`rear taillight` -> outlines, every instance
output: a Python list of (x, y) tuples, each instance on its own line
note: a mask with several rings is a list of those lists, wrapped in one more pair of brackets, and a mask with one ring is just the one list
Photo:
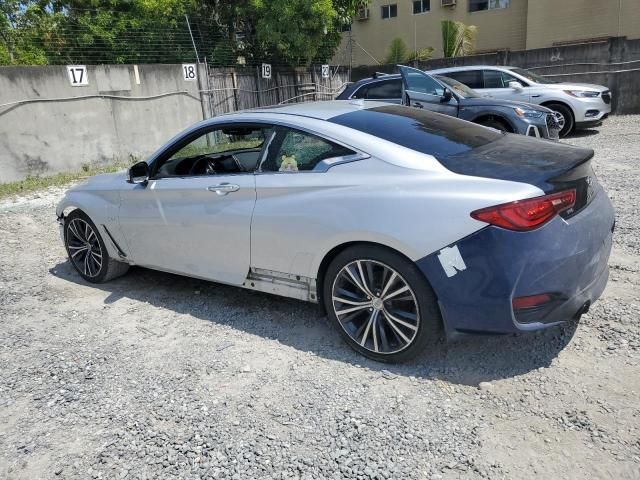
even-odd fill
[(548, 303), (552, 300), (551, 294), (545, 294), (536, 295), (513, 298), (512, 303), (513, 309), (515, 310), (533, 308), (539, 307)]
[(516, 231), (527, 231), (539, 227), (550, 220), (559, 213), (574, 206), (576, 199), (576, 189), (565, 191), (542, 196), (498, 205), (477, 210), (471, 213), (472, 218), (497, 226)]

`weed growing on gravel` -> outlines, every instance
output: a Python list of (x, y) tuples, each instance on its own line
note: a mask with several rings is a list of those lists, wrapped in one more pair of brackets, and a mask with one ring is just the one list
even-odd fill
[(128, 167), (139, 160), (137, 157), (132, 156), (126, 161), (120, 160), (113, 163), (98, 165), (86, 163), (82, 165), (80, 170), (73, 172), (66, 172), (48, 176), (39, 176), (41, 175), (29, 176), (23, 180), (4, 184), (0, 184), (0, 198), (36, 191), (47, 187), (64, 185), (84, 178), (103, 173), (111, 173)]

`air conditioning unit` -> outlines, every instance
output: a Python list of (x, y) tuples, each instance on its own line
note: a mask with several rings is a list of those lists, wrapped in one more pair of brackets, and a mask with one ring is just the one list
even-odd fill
[(362, 21), (363, 20), (367, 20), (369, 17), (369, 9), (367, 8), (360, 8), (358, 11), (357, 15), (357, 19)]
[(458, 0), (441, 0), (441, 6), (444, 7), (451, 7), (456, 5), (457, 1)]

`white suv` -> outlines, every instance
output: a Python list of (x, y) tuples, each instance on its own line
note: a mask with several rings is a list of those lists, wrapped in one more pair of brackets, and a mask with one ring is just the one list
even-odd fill
[(454, 79), (487, 96), (503, 99), (540, 104), (553, 110), (561, 127), (560, 136), (565, 136), (574, 129), (586, 128), (600, 125), (611, 111), (611, 93), (607, 87), (590, 84), (558, 82), (516, 67), (484, 66), (466, 66), (432, 70), (427, 73), (446, 76)]

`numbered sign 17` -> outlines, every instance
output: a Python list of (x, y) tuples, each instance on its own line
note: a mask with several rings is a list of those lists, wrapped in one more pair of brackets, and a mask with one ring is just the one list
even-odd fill
[(192, 81), (197, 80), (197, 72), (196, 65), (194, 64), (183, 64), (182, 67), (183, 77), (185, 81)]
[(321, 69), (322, 78), (329, 78), (330, 74), (330, 66), (328, 65), (323, 65), (322, 64)]
[(263, 63), (262, 66), (262, 78), (266, 79), (270, 79), (271, 77), (271, 65), (269, 64)]
[(89, 84), (88, 79), (86, 66), (82, 65), (83, 66), (67, 66), (68, 78), (71, 86), (86, 86)]

